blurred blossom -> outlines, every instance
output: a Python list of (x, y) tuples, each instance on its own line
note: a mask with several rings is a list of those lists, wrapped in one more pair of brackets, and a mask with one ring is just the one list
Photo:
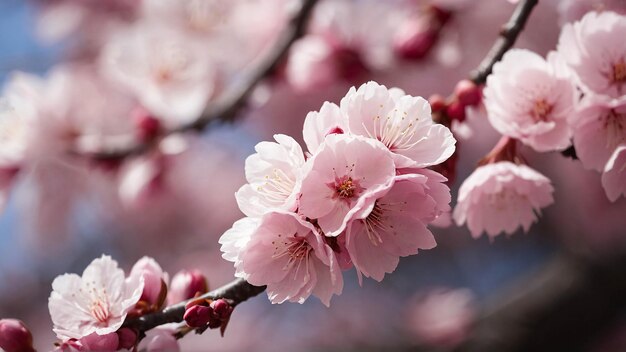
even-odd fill
[(454, 347), (463, 342), (468, 336), (477, 313), (475, 297), (471, 290), (465, 289), (436, 288), (416, 295), (409, 304), (407, 309), (406, 328), (417, 343), (443, 347)]
[(602, 184), (610, 201), (614, 202), (621, 196), (626, 196), (626, 144), (618, 146), (606, 165), (602, 177)]

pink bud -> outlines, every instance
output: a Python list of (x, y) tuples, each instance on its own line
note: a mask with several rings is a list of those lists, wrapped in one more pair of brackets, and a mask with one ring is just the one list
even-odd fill
[(7, 352), (26, 352), (35, 351), (32, 346), (33, 338), (31, 333), (21, 321), (14, 319), (0, 319), (0, 349), (1, 349)]
[(362, 59), (359, 51), (353, 48), (342, 46), (334, 47), (333, 58), (336, 69), (336, 74), (345, 80), (350, 81), (358, 80), (363, 74), (368, 72), (367, 67)]
[(222, 299), (219, 299), (210, 303), (210, 305), (214, 312), (217, 318), (223, 321), (229, 319), (231, 314), (233, 310), (233, 308), (226, 300)]
[(421, 59), (429, 52), (436, 42), (439, 35), (437, 27), (432, 25), (430, 17), (426, 16), (421, 16), (416, 18), (412, 18), (407, 20), (401, 24), (399, 29), (394, 36), (393, 41), (393, 49), (397, 56), (406, 59)]
[(431, 107), (432, 112), (436, 112), (443, 111), (447, 106), (445, 97), (441, 95), (437, 94), (434, 94), (430, 96), (428, 100)]
[(119, 339), (118, 335), (114, 332), (106, 335), (99, 335), (95, 332), (80, 339), (79, 342), (83, 348), (80, 350), (93, 351), (114, 351), (118, 349), (119, 345)]
[(481, 91), (479, 87), (473, 82), (469, 80), (465, 79), (458, 82), (453, 93), (457, 96), (460, 103), (466, 106), (475, 106), (479, 104), (481, 100)]
[(455, 101), (450, 104), (446, 109), (446, 113), (452, 120), (456, 120), (462, 122), (465, 120), (466, 116), (465, 112), (465, 108), (466, 106), (456, 99)]
[(185, 321), (190, 327), (197, 328), (206, 326), (209, 322), (213, 313), (213, 309), (211, 307), (199, 305), (193, 305), (186, 310), (184, 316)]
[(189, 299), (194, 298), (198, 293), (202, 294), (208, 292), (208, 286), (206, 278), (200, 271), (196, 270), (189, 271), (187, 270), (180, 270), (172, 279), (169, 294), (170, 303), (177, 303)]
[(144, 289), (141, 298), (141, 300), (158, 307), (162, 305), (167, 289), (163, 282), (167, 280), (167, 274), (163, 272), (163, 271), (159, 265), (154, 259), (147, 257), (143, 257), (134, 265), (129, 276), (142, 276), (144, 283)]
[(133, 346), (137, 343), (138, 337), (137, 333), (133, 330), (128, 328), (123, 328), (119, 330), (118, 329), (117, 334), (119, 338), (119, 348), (131, 350)]
[(143, 141), (149, 141), (155, 138), (159, 133), (161, 129), (161, 125), (159, 120), (150, 114), (145, 108), (141, 107), (137, 107), (132, 111), (131, 115), (137, 129), (137, 133), (139, 138)]

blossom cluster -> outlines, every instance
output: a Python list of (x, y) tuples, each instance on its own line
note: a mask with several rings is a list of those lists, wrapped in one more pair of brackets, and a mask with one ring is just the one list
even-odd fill
[(459, 225), (466, 223), (474, 236), (479, 236), (484, 230), (491, 238), (503, 231), (510, 234), (521, 226), (527, 231), (541, 209), (553, 202), (553, 188), (549, 179), (526, 165), (514, 146), (517, 140), (538, 152), (562, 151), (573, 145), (583, 167), (602, 172), (602, 182), (608, 198), (613, 202), (626, 193), (626, 59), (626, 48), (622, 39), (626, 34), (626, 17), (610, 11), (600, 13), (590, 12), (579, 21), (563, 27), (556, 50), (549, 53), (546, 59), (531, 51), (523, 49), (512, 49), (505, 54), (501, 62), (495, 64), (484, 89), (484, 102), (490, 124), (505, 137), (484, 160), (483, 164), (462, 184), (453, 217)]
[(124, 272), (111, 257), (104, 255), (100, 258), (93, 260), (80, 276), (76, 274), (65, 274), (57, 277), (52, 284), (52, 292), (49, 299), (49, 309), (53, 324), (53, 329), (59, 340), (56, 351), (103, 351), (132, 350), (136, 347), (146, 351), (179, 351), (175, 335), (180, 324), (167, 324), (148, 331), (144, 339), (133, 327), (123, 327), (124, 322), (128, 319), (159, 311), (168, 303), (173, 304), (188, 300), (208, 291), (206, 280), (198, 271), (182, 270), (173, 277), (170, 284), (169, 277), (154, 259), (147, 257), (140, 259), (132, 268), (129, 275), (125, 276)]
[(450, 192), (442, 175), (426, 168), (444, 162), (455, 151), (455, 141), (449, 129), (432, 121), (430, 106), (424, 98), (407, 95), (397, 87), (389, 89), (373, 81), (349, 90), (338, 106), (327, 101), (319, 111), (309, 113), (304, 121), (303, 135), (307, 150), (306, 154), (294, 139), (285, 135), (274, 135), (276, 142), (261, 142), (256, 147), (256, 153), (246, 159), (245, 167), (247, 182), (235, 195), (240, 208), (247, 217), (238, 221), (221, 238), (223, 257), (235, 263), (236, 275), (255, 285), (267, 285), (268, 296), (273, 303), (288, 301), (303, 303), (312, 293), (328, 306), (333, 294), (340, 294), (343, 286), (342, 271), (355, 267), (360, 279), (364, 276), (381, 281), (385, 274), (395, 271), (400, 257), (416, 254), (420, 250), (432, 248), (437, 244), (427, 225), (449, 210)]

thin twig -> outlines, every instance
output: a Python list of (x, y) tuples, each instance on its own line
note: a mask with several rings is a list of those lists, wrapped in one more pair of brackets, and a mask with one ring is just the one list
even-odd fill
[[(318, 0), (302, 0), (300, 6), (296, 11), (285, 29), (277, 40), (275, 45), (263, 59), (241, 80), (237, 81), (212, 103), (208, 105), (206, 109), (198, 119), (164, 132), (161, 137), (176, 133), (191, 131), (201, 131), (214, 123), (231, 122), (235, 120), (240, 109), (244, 106), (250, 95), (261, 81), (272, 74), (293, 43), (305, 33), (305, 29), (314, 7)], [(152, 147), (154, 143), (140, 143), (128, 148), (88, 154), (87, 156), (96, 160), (120, 160), (127, 157), (144, 153)], [(72, 154), (84, 155), (84, 153), (73, 152)]]
[[(263, 292), (267, 288), (264, 286), (254, 286), (242, 279), (236, 279), (226, 285), (191, 300), (208, 299), (215, 300), (221, 298), (228, 299), (232, 306), (235, 306), (242, 302)], [(182, 322), (185, 311), (185, 306), (188, 300), (168, 307), (159, 312), (148, 314), (125, 322), (124, 326), (135, 329), (142, 333), (161, 325), (172, 323)]]
[(519, 35), (524, 28), (528, 20), (533, 9), (537, 4), (539, 0), (524, 0), (520, 1), (510, 19), (502, 28), (499, 36), (487, 55), (476, 69), (471, 74), (471, 80), (478, 85), (484, 84), (488, 76), (491, 74), (494, 64), (501, 60), (504, 55), (515, 43)]

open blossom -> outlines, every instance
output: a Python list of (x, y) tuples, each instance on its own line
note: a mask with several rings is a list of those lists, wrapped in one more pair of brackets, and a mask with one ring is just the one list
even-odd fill
[[(315, 229), (313, 225), (300, 219), (297, 215), (290, 213), (274, 213), (265, 214), (259, 224), (252, 232), (245, 231), (245, 227), (237, 227), (244, 230), (242, 234), (249, 239), (238, 253), (236, 260), (224, 254), (225, 258), (234, 261), (237, 269), (237, 276), (245, 279), (253, 285), (267, 285), (267, 292), (270, 300), (274, 303), (281, 303), (286, 301), (303, 303), (312, 294), (318, 297), (325, 305), (329, 305), (332, 295), (341, 293), (343, 286), (343, 281), (339, 264), (334, 252), (321, 235)], [(237, 236), (225, 234), (219, 241), (223, 244), (222, 251), (228, 244), (228, 239), (237, 241)]]
[(602, 175), (602, 184), (609, 199), (613, 202), (617, 200), (621, 196), (626, 196), (626, 143), (616, 148), (615, 151), (605, 166), (604, 172)]
[(167, 124), (175, 126), (198, 117), (203, 110), (213, 91), (215, 74), (211, 64), (211, 58), (206, 49), (198, 42), (186, 37), (184, 33), (171, 28), (148, 24), (140, 24), (130, 29), (122, 30), (114, 36), (104, 49), (102, 61), (104, 72), (128, 89), (151, 113), (160, 118)]
[(565, 149), (570, 143), (571, 131), (568, 124), (568, 117), (573, 112), (575, 101), (575, 88), (570, 79), (560, 73), (565, 70), (557, 66), (562, 65), (557, 55), (553, 54), (549, 56), (547, 61), (538, 55), (528, 50), (520, 49), (513, 49), (505, 54), (502, 61), (494, 65), (493, 74), (488, 77), (486, 86), (484, 90), (484, 103), (487, 110), (490, 123), (496, 130), (504, 135), (518, 139), (538, 151), (548, 151)]
[(302, 178), (302, 169), (305, 162), (303, 152), (299, 144), (292, 138), (285, 135), (278, 134), (273, 137), (277, 143), (271, 142), (262, 142), (256, 145), (255, 149), (257, 152), (247, 158), (245, 164), (246, 178), (249, 183), (241, 187), (236, 194), (238, 204), (242, 212), (249, 216), (255, 217), (274, 210), (284, 210), (291, 211), (295, 210), (297, 198)]
[(445, 211), (449, 211), (450, 193), (449, 188), (442, 183), (447, 180), (438, 173), (428, 170), (420, 170), (422, 173), (397, 176), (395, 184), (390, 188), (380, 190), (363, 199), (355, 209), (346, 233), (346, 246), (359, 276), (363, 275), (381, 281), (386, 273), (390, 273), (395, 270), (401, 257), (417, 254), (419, 249), (431, 249), (437, 245), (431, 232), (427, 229), (426, 225), (437, 218)]
[(626, 46), (623, 39), (626, 35), (626, 16), (607, 11), (602, 13), (590, 12), (577, 22), (565, 25), (562, 30), (557, 48), (563, 59), (575, 73), (581, 86), (587, 91), (608, 96), (612, 98), (618, 98), (626, 93)]
[(177, 331), (178, 323), (172, 323), (159, 326), (146, 332), (146, 337), (142, 339), (138, 347), (139, 351), (154, 352), (176, 352), (180, 351), (180, 347), (178, 341), (174, 335)]
[(572, 116), (571, 121), (574, 132), (573, 139), (578, 157), (585, 168), (599, 171), (603, 171), (608, 160), (613, 153), (617, 146), (626, 141), (626, 99), (609, 99), (603, 96), (592, 96), (586, 98), (576, 113)]
[(382, 143), (375, 140), (354, 136), (337, 135), (327, 136), (325, 142), (315, 156), (307, 161), (309, 170), (302, 182), (301, 195), (298, 212), (311, 219), (317, 219), (317, 223), (326, 236), (338, 236), (344, 229), (350, 219), (349, 213), (357, 204), (359, 200), (383, 188), (388, 188), (391, 184), (395, 175), (395, 168), (391, 154)]
[(144, 283), (136, 277), (125, 278), (123, 271), (111, 257), (104, 255), (100, 258), (96, 259), (84, 270), (82, 277), (75, 274), (65, 274), (58, 277), (52, 283), (53, 290), (49, 299), (49, 309), (54, 326), (53, 330), (61, 340), (72, 339), (80, 339), (92, 334), (105, 335), (116, 331), (122, 326), (127, 314), (139, 300), (142, 294)]
[(407, 95), (402, 90), (395, 88), (389, 89), (374, 82), (368, 82), (357, 89), (353, 87), (341, 101), (340, 106), (342, 111), (348, 118), (350, 133), (356, 135), (368, 137), (379, 140), (391, 151), (397, 168), (415, 167), (425, 167), (438, 164), (449, 158), (454, 153), (456, 141), (447, 127), (433, 122), (429, 103), (424, 98)]
[(549, 179), (526, 165), (517, 165), (507, 161), (503, 161), (478, 167), (463, 183), (460, 188), (456, 207), (453, 212), (453, 217), (456, 223), (460, 226), (466, 223), (473, 237), (478, 238), (484, 230), (490, 237), (494, 237), (503, 231), (510, 235), (521, 226), (526, 232), (537, 219), (537, 214), (543, 208), (553, 203), (553, 188)]

